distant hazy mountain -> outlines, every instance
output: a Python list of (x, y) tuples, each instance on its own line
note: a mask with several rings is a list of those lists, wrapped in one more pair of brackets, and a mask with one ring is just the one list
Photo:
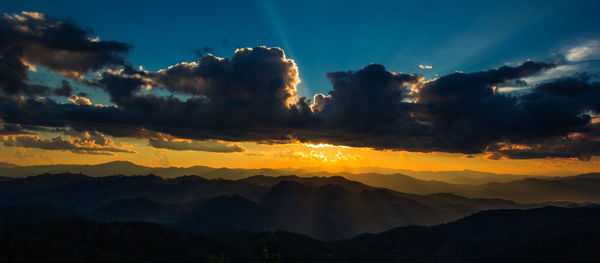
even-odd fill
[(14, 168), (19, 166), (17, 165), (9, 163), (1, 162), (0, 162), (0, 169), (5, 168)]
[[(482, 184), (490, 182), (507, 182), (520, 179), (530, 178), (545, 177), (540, 175), (526, 175), (504, 174), (498, 174), (494, 173), (469, 170), (445, 171), (418, 171), (403, 169), (396, 169), (373, 167), (367, 167), (363, 168), (354, 168), (351, 173), (360, 174), (401, 174), (416, 178), (423, 180), (432, 180), (455, 184)], [(313, 168), (313, 172), (320, 172), (316, 171)]]
[(467, 192), (457, 192), (467, 196), (477, 196), (489, 198), (494, 197), (508, 199), (524, 203), (537, 203), (553, 201), (586, 202), (591, 202), (596, 203), (600, 202), (600, 173), (595, 174), (588, 174), (579, 176), (563, 177), (544, 179), (531, 178), (504, 183), (490, 183), (479, 186), (470, 186)]
[[(238, 179), (258, 175), (272, 176), (293, 175), (304, 177), (321, 177), (342, 176), (370, 184), (372, 175), (393, 176), (408, 176), (416, 179), (454, 184), (482, 184), (492, 182), (505, 182), (534, 177), (530, 176), (490, 173), (466, 170), (462, 171), (454, 171), (436, 172), (378, 168), (358, 168), (352, 173), (345, 172), (335, 173), (324, 172), (315, 168), (297, 169), (241, 169), (215, 168), (203, 166), (181, 167), (147, 167), (124, 161), (116, 161), (97, 165), (48, 165), (18, 166), (6, 163), (0, 163), (0, 176), (21, 177), (38, 175), (44, 173), (79, 173), (94, 177), (115, 175), (116, 173), (124, 175), (141, 175), (152, 174), (167, 178), (172, 178), (187, 175), (197, 175), (209, 179), (217, 178), (230, 179)], [(375, 180), (375, 184), (379, 181)]]
[[(438, 193), (450, 193), (462, 196), (482, 198), (498, 198), (511, 200), (523, 203), (558, 202), (600, 202), (600, 191), (597, 191), (600, 178), (597, 174), (563, 177), (526, 177), (515, 175), (495, 174), (471, 171), (439, 172), (417, 172), (404, 170), (407, 174), (440, 180), (420, 179), (404, 174), (366, 173), (355, 174), (346, 172), (336, 173), (319, 172), (312, 169), (240, 169), (214, 168), (202, 166), (196, 166), (185, 168), (177, 167), (161, 168), (140, 166), (130, 162), (117, 161), (96, 165), (51, 165), (10, 167), (0, 168), (0, 182), (7, 177), (20, 177), (33, 176), (45, 173), (78, 173), (95, 177), (108, 176), (116, 174), (129, 175), (146, 175), (151, 174), (165, 178), (174, 178), (186, 175), (194, 175), (209, 179), (220, 178), (234, 180), (248, 178), (246, 182), (266, 186), (284, 179), (267, 179), (272, 177), (287, 176), (291, 181), (292, 175), (297, 176), (296, 181), (306, 177), (312, 178), (317, 177), (345, 178), (371, 186), (386, 188), (401, 192), (424, 195)], [(449, 181), (479, 183), (477, 184), (467, 184), (447, 183)], [(391, 169), (383, 169), (383, 172), (396, 171)]]
[(539, 177), (544, 178), (544, 176), (536, 175), (525, 175), (503, 174), (498, 174), (494, 173), (469, 170), (455, 171), (422, 171), (400, 170), (397, 173), (403, 174), (424, 180), (433, 180), (456, 184), (482, 184), (492, 182), (507, 182), (521, 179)]
[(384, 175), (386, 174), (343, 175), (348, 179), (360, 181), (372, 186), (389, 188), (400, 192), (420, 194), (445, 193), (450, 193), (462, 196), (470, 197), (489, 198), (497, 198), (515, 201), (521, 203), (534, 203), (557, 202), (563, 201), (570, 202), (577, 202), (581, 203), (590, 202), (596, 203), (600, 202), (600, 173), (575, 176), (560, 177), (530, 178), (501, 183), (495, 182), (478, 185), (452, 184), (435, 181), (431, 181), (419, 180), (406, 175), (396, 174)]
[(304, 185), (316, 187), (327, 185), (329, 184), (343, 187), (346, 190), (354, 193), (358, 193), (365, 190), (374, 188), (357, 181), (352, 181), (347, 178), (341, 176), (321, 177), (301, 177), (293, 175), (283, 176), (270, 176), (259, 175), (241, 179), (240, 181), (249, 183), (255, 185), (271, 187), (285, 181), (295, 182), (300, 183)]
[(600, 244), (600, 208), (582, 208), (572, 209), (551, 207), (529, 210), (507, 210), (485, 211), (448, 224), (429, 227), (413, 226), (396, 228), (376, 234), (364, 234), (348, 239), (329, 242), (316, 240), (302, 235), (283, 231), (253, 233), (244, 231), (226, 232), (213, 235), (183, 233), (155, 224), (138, 222), (116, 223), (98, 223), (87, 221), (60, 221), (32, 224), (3, 225), (0, 229), (0, 261), (5, 262), (595, 262)]
[[(0, 176), (20, 177), (33, 176), (45, 173), (62, 173), (85, 174), (92, 177), (107, 176), (118, 174), (125, 175), (142, 175), (153, 174), (161, 176), (163, 175), (169, 175), (172, 173), (184, 173), (178, 175), (187, 175), (181, 170), (192, 171), (202, 174), (203, 173), (214, 170), (213, 168), (198, 166), (187, 168), (157, 168), (141, 166), (127, 161), (116, 161), (112, 162), (94, 165), (66, 165), (62, 164), (50, 165), (44, 165), (22, 166), (12, 167), (0, 166)], [(164, 173), (159, 175), (157, 171)]]

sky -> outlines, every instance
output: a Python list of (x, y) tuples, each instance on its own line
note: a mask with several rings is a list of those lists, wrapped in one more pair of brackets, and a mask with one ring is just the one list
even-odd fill
[(569, 174), (600, 171), (599, 90), (597, 77), (600, 70), (599, 2), (593, 1), (277, 1), (212, 1), (208, 2), (148, 1), (141, 3), (125, 1), (14, 1), (0, 5), (3, 14), (0, 44), (2, 74), (0, 80), (2, 91), (0, 161), (20, 164), (89, 163), (124, 160), (151, 166), (182, 166), (201, 165), (244, 168), (315, 167), (350, 170), (354, 167), (377, 167), (422, 170), (475, 170), (504, 173), (535, 174)]

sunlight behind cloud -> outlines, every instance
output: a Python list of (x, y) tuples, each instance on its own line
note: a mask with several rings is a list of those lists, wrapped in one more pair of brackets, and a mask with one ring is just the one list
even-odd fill
[(324, 143), (317, 144), (313, 144), (305, 143), (304, 146), (311, 148), (330, 148), (334, 147), (345, 148), (351, 148), (347, 146), (339, 146), (328, 144), (322, 144)]
[(365, 158), (361, 155), (349, 154), (345, 154), (338, 150), (336, 154), (329, 153), (325, 153), (320, 151), (314, 150), (309, 151), (311, 152), (293, 152), (293, 156), (298, 158), (303, 159), (314, 161), (327, 162), (349, 161), (354, 161), (359, 160)]

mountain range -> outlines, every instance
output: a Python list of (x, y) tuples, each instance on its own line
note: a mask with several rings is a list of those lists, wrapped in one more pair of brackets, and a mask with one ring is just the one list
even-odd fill
[(468, 170), (458, 171), (416, 171), (400, 169), (390, 169), (373, 167), (361, 168), (354, 168), (354, 173), (344, 172), (326, 172), (319, 168), (308, 168), (294, 169), (290, 168), (270, 169), (266, 168), (258, 169), (218, 168), (203, 166), (179, 167), (151, 167), (139, 165), (126, 161), (114, 161), (111, 162), (93, 165), (85, 165), (63, 164), (22, 166), (8, 163), (0, 163), (0, 175), (15, 177), (33, 176), (45, 173), (80, 173), (95, 177), (115, 175), (116, 172), (122, 175), (141, 175), (152, 174), (166, 178), (173, 178), (188, 175), (197, 175), (209, 179), (219, 178), (228, 179), (238, 179), (256, 175), (276, 176), (287, 175), (295, 175), (305, 177), (315, 177), (346, 176), (367, 177), (363, 179), (368, 181), (368, 175), (372, 174), (391, 175), (398, 174), (420, 179), (443, 182), (454, 184), (481, 184), (491, 182), (507, 182), (520, 179), (531, 178), (544, 178), (548, 176), (501, 174)]
[[(124, 161), (116, 161), (97, 165), (52, 165), (18, 166), (7, 164), (0, 165), (0, 181), (5, 177), (18, 178), (35, 176), (46, 173), (56, 174), (60, 173), (83, 174), (93, 177), (104, 177), (117, 174), (124, 175), (154, 175), (164, 178), (175, 178), (189, 175), (193, 175), (208, 179), (219, 179), (237, 180), (259, 175), (270, 177), (276, 177), (292, 175), (303, 178), (324, 177), (342, 177), (371, 186), (391, 189), (399, 192), (423, 195), (438, 193), (450, 193), (462, 196), (476, 198), (496, 198), (507, 199), (522, 203), (565, 202), (600, 202), (600, 198), (598, 192), (600, 173), (560, 177), (497, 174), (471, 171), (427, 172), (418, 172), (402, 170), (414, 176), (398, 173), (351, 173), (345, 172), (333, 173), (318, 171), (311, 169), (242, 169), (214, 168), (203, 166), (159, 168), (142, 166)], [(384, 168), (383, 172), (397, 171)], [(422, 178), (435, 178), (436, 180), (426, 179)]]
[[(593, 256), (600, 242), (600, 211), (595, 204), (600, 202), (600, 174), (587, 174), (565, 177), (519, 177), (514, 180), (479, 183), (455, 183), (420, 179), (400, 173), (334, 173), (294, 170), (212, 168), (208, 167), (173, 168), (156, 168), (139, 166), (125, 161), (95, 165), (16, 166), (5, 164), (0, 165), (0, 256), (1, 262), (175, 262), (323, 262), (529, 262), (565, 260), (585, 261)], [(490, 176), (483, 174), (477, 180)]]
[[(42, 207), (40, 215), (31, 215), (32, 219), (49, 218), (49, 214), (63, 215), (65, 209), (78, 217), (104, 221), (146, 221), (159, 223), (185, 231), (211, 233), (229, 230), (245, 230), (262, 231), (280, 229), (306, 234), (320, 239), (339, 239), (366, 232), (376, 232), (398, 226), (440, 224), (486, 209), (531, 207), (500, 199), (467, 198), (449, 194), (418, 195), (402, 193), (387, 189), (372, 187), (340, 177), (307, 177), (285, 176), (277, 177), (255, 176), (238, 180), (213, 179), (209, 180), (196, 176), (188, 176), (166, 179), (152, 175), (142, 176), (125, 176), (91, 177), (79, 174), (44, 174), (38, 176), (8, 179), (0, 182), (0, 205), (4, 206), (6, 211), (14, 211), (24, 205), (27, 211), (32, 204)], [(10, 218), (10, 214), (0, 215), (5, 218)]]
[[(524, 209), (549, 205), (578, 206), (600, 201), (599, 187), (600, 178), (593, 174), (564, 178), (536, 179), (532, 178), (505, 183), (490, 183), (482, 185), (455, 185), (421, 180), (399, 175), (370, 175), (375, 176), (395, 176), (407, 182), (403, 187), (429, 187), (429, 194), (419, 194), (407, 193), (385, 188), (371, 186), (339, 176), (323, 177), (275, 176), (257, 175), (235, 180), (223, 179), (208, 179), (198, 176), (184, 176), (173, 178), (164, 178), (154, 175), (93, 177), (81, 174), (45, 174), (20, 178), (10, 177), (0, 180), (0, 216), (7, 222), (27, 222), (26, 214), (34, 221), (44, 219), (82, 218), (101, 221), (145, 221), (157, 223), (183, 231), (210, 233), (235, 230), (268, 231), (279, 229), (295, 232), (324, 240), (348, 238), (366, 232), (380, 232), (394, 227), (416, 225), (434, 225), (452, 221), (483, 210), (498, 209)], [(471, 196), (463, 196), (445, 190), (467, 191)], [(23, 215), (17, 219), (11, 219), (14, 214)], [(38, 215), (32, 207), (38, 207)], [(24, 212), (16, 213), (20, 208)]]

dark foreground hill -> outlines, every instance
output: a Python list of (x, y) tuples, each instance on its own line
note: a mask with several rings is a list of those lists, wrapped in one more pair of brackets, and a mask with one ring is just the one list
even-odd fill
[(222, 233), (213, 235), (184, 233), (155, 224), (138, 222), (114, 223), (100, 223), (79, 220), (13, 224), (4, 225), (0, 230), (0, 262), (7, 262), (597, 262), (600, 243), (600, 208), (589, 207), (572, 209), (568, 208), (545, 207), (531, 210), (501, 210), (481, 212), (451, 223), (429, 227), (412, 226), (396, 228), (376, 234), (365, 234), (349, 239), (330, 242), (316, 240), (302, 235), (281, 231), (255, 233), (243, 231)]
[[(529, 207), (514, 202), (500, 199), (467, 198), (450, 194), (419, 195), (402, 193), (387, 189), (372, 187), (340, 177), (315, 177), (307, 178), (291, 176), (273, 177), (257, 176), (242, 180), (206, 179), (195, 176), (189, 176), (167, 179), (155, 176), (124, 176), (90, 177), (79, 174), (44, 174), (44, 175), (0, 181), (0, 218), (6, 218), (5, 222), (25, 222), (43, 219), (60, 219), (77, 217), (101, 221), (144, 221), (157, 223), (183, 231), (213, 233), (232, 230), (266, 231), (279, 229), (295, 232), (326, 240), (346, 238), (365, 232), (380, 232), (394, 227), (413, 225), (433, 225), (455, 220), (482, 210)], [(24, 211), (19, 219), (11, 211)]]

